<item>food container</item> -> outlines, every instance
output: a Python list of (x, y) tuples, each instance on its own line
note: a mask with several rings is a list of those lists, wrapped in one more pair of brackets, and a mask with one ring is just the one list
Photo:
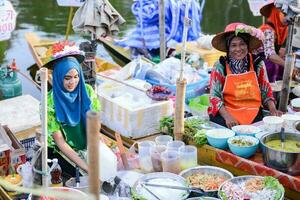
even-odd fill
[(291, 100), (291, 105), (292, 109), (296, 112), (299, 112), (300, 110), (300, 98), (296, 98)]
[[(224, 178), (224, 181), (230, 179), (234, 177), (231, 172), (221, 168), (212, 166), (199, 166), (191, 168), (190, 168), (183, 171), (178, 174), (187, 180), (188, 177), (192, 175), (202, 173), (200, 174), (214, 175), (219, 176)], [(217, 196), (218, 188), (219, 184), (217, 187), (217, 189), (204, 190), (207, 194), (207, 196), (212, 196), (210, 197)], [(194, 187), (193, 183), (192, 185), (191, 183), (190, 186)], [(202, 187), (201, 189), (203, 189)]]
[(270, 133), (278, 132), (282, 129), (281, 128), (283, 125), (284, 120), (282, 118), (275, 116), (267, 116), (263, 118), (264, 126), (265, 129)]
[(184, 146), (186, 144), (182, 141), (177, 140), (173, 141), (172, 141), (167, 144), (167, 149), (170, 150), (178, 151), (180, 147)]
[(165, 151), (168, 148), (164, 145), (157, 145), (153, 147), (151, 147), (150, 151), (151, 159), (154, 171), (157, 172), (162, 172), (163, 170), (162, 166), (161, 153)]
[(162, 166), (164, 172), (169, 172), (177, 174), (180, 172), (180, 162), (179, 153), (176, 151), (166, 150), (168, 151), (165, 151), (161, 154)]
[(228, 143), (230, 151), (234, 154), (241, 157), (246, 158), (247, 158), (253, 155), (257, 149), (258, 147), (259, 141), (257, 138), (250, 136), (243, 136), (239, 135), (241, 136), (235, 136), (228, 139)]
[(280, 117), (284, 120), (284, 125), (285, 131), (289, 132), (293, 132), (297, 131), (295, 129), (295, 122), (296, 124), (299, 120), (300, 122), (300, 117), (299, 115), (289, 114), (285, 114)]
[(144, 183), (159, 184), (163, 185), (176, 186), (186, 187), (187, 185), (186, 180), (182, 177), (178, 175), (172, 173), (164, 172), (156, 172), (158, 173), (153, 173), (147, 174), (142, 177), (136, 182), (132, 188), (132, 192), (137, 198), (137, 199), (158, 200), (150, 193), (152, 193), (158, 197), (162, 200), (182, 200), (186, 199), (189, 195), (189, 192), (184, 190), (179, 190), (167, 188), (156, 187), (148, 186), (144, 187), (143, 184)]
[(179, 150), (180, 166), (181, 170), (185, 170), (185, 169), (197, 166), (197, 148), (194, 146), (190, 145), (186, 145), (179, 148)]
[[(280, 151), (272, 149), (265, 145), (266, 142), (274, 140), (279, 140), (280, 138), (280, 133), (272, 133), (263, 136), (260, 141), (261, 141), (262, 148), (263, 154), (263, 160), (265, 164), (266, 165), (270, 167), (288, 174), (293, 175), (300, 175), (300, 152), (288, 152)], [(285, 139), (288, 140), (299, 141), (300, 144), (300, 134), (294, 133), (285, 133)]]
[[(57, 191), (64, 192), (66, 193), (64, 194), (72, 195), (74, 199), (74, 196), (78, 198), (85, 199), (89, 198), (88, 197), (88, 195), (81, 191), (76, 189), (65, 187), (50, 187), (49, 189), (48, 187), (48, 192), (52, 191), (53, 192)], [(65, 197), (67, 198), (60, 198), (48, 197), (43, 195), (43, 196), (40, 197), (40, 200), (61, 200), (72, 199), (69, 197), (70, 198)]]
[(229, 129), (223, 128), (219, 128), (215, 129), (207, 130), (206, 133), (207, 139), (209, 144), (214, 147), (222, 149), (226, 149), (228, 147), (228, 143), (227, 142), (228, 138), (233, 137), (235, 134), (235, 132)]
[(151, 159), (150, 150), (156, 144), (152, 141), (143, 141), (138, 143), (139, 159), (140, 167), (142, 171), (149, 173), (149, 172), (153, 172), (153, 167)]
[[(252, 179), (262, 180), (263, 181), (266, 177), (258, 176), (247, 175), (245, 176), (240, 176), (232, 178), (222, 183), (218, 190), (218, 195), (221, 200), (229, 199), (258, 199), (252, 196), (249, 198), (249, 194), (247, 194), (245, 196), (241, 197), (242, 193), (246, 194), (244, 193), (245, 189), (246, 182)], [(275, 178), (271, 177), (267, 177), (269, 178), (273, 179), (277, 182), (276, 186), (274, 185), (275, 183), (273, 182), (272, 188), (277, 186), (282, 188), (282, 192), (277, 188), (273, 190), (281, 193), (280, 196), (279, 200), (283, 200), (284, 198), (284, 190), (282, 185)], [(230, 198), (224, 198), (224, 194), (226, 196), (224, 192), (224, 187), (228, 186), (229, 183), (232, 186), (227, 187), (231, 192), (232, 195), (239, 195), (239, 197), (235, 196)], [(251, 195), (258, 196), (262, 199), (270, 199), (272, 198), (268, 195), (262, 193), (256, 192), (258, 193), (252, 192), (254, 193), (250, 193)], [(259, 186), (254, 181), (254, 184), (250, 184), (255, 186), (255, 190)], [(267, 197), (264, 198), (263, 195)], [(260, 191), (262, 190), (257, 190)]]
[(155, 141), (157, 145), (164, 145), (166, 146), (169, 142), (173, 141), (173, 137), (168, 135), (159, 135), (161, 136), (157, 136), (155, 139)]
[(238, 126), (234, 126), (231, 128), (236, 134), (237, 135), (244, 135), (251, 136), (255, 137), (255, 133), (256, 134), (262, 131), (261, 130), (261, 129), (255, 126), (251, 125), (236, 125)]

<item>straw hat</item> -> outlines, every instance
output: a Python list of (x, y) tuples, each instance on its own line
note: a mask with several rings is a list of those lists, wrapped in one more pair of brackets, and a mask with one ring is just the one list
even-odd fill
[(273, 6), (274, 8), (274, 0), (270, 0), (260, 8), (260, 12), (262, 16), (264, 16), (268, 18), (270, 15), (272, 8)]
[(226, 42), (227, 37), (232, 34), (238, 35), (238, 33), (249, 34), (249, 51), (251, 51), (257, 48), (262, 45), (262, 41), (264, 40), (264, 35), (261, 30), (258, 29), (252, 26), (247, 25), (243, 23), (237, 22), (236, 23), (232, 23), (226, 26), (225, 31), (217, 34), (212, 40), (212, 46), (218, 50), (225, 52), (227, 51)]
[(55, 61), (68, 56), (72, 56), (76, 58), (79, 63), (81, 63), (85, 60), (84, 52), (78, 49), (80, 48), (76, 46), (74, 42), (64, 41), (60, 42), (54, 43), (51, 47), (50, 46), (46, 53), (46, 57), (42, 58), (42, 60), (45, 64), (42, 66), (50, 69), (54, 69), (53, 68)]

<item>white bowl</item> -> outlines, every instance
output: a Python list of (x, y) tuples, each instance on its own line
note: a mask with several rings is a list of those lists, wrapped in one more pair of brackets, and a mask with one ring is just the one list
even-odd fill
[(261, 132), (261, 129), (255, 126), (251, 125), (238, 125), (231, 128), (237, 135), (245, 135), (252, 136), (254, 137), (257, 133)]
[(292, 108), (298, 108), (299, 110), (300, 106), (300, 98), (296, 98), (291, 100), (291, 104)]
[(281, 128), (283, 125), (284, 120), (280, 117), (274, 116), (268, 116), (263, 118), (264, 126), (267, 131), (271, 133), (278, 132), (280, 132)]

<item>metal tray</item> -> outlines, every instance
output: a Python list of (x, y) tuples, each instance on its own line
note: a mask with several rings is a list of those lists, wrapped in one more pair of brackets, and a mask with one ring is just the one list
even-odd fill
[[(179, 191), (177, 190), (166, 188), (159, 188), (160, 192), (156, 192), (158, 191), (157, 187), (145, 186), (148, 188), (146, 189), (142, 186), (142, 182), (143, 183), (152, 181), (156, 179), (161, 179), (163, 180), (170, 179), (179, 183), (183, 186), (187, 186), (188, 185), (184, 178), (178, 175), (172, 173), (166, 172), (158, 172), (156, 173), (152, 173), (144, 175), (144, 176), (137, 180), (132, 189), (133, 193), (138, 196), (141, 197), (145, 198), (148, 200), (159, 200), (150, 193), (156, 194), (155, 195), (161, 200), (182, 200), (186, 199), (189, 195), (189, 193), (190, 192), (181, 190), (182, 194), (181, 194), (180, 198), (173, 197), (171, 196), (174, 192), (175, 191)], [(147, 197), (142, 194), (148, 193)], [(164, 194), (160, 194), (162, 190)], [(147, 189), (151, 191), (152, 192), (147, 191)], [(164, 196), (165, 193), (168, 196)]]

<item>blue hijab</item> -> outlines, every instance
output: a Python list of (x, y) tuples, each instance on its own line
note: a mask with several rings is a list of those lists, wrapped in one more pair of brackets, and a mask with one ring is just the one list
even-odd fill
[[(72, 57), (66, 57), (59, 60), (54, 64), (53, 77), (53, 95), (57, 121), (70, 126), (75, 126), (79, 124), (82, 119), (85, 126), (86, 118), (86, 112), (90, 109), (91, 105), (91, 101), (87, 93), (83, 73), (81, 67), (76, 58)], [(76, 69), (78, 73), (79, 77), (79, 82), (77, 86), (73, 92), (69, 92), (64, 88), (63, 83), (65, 75), (72, 69)]]

